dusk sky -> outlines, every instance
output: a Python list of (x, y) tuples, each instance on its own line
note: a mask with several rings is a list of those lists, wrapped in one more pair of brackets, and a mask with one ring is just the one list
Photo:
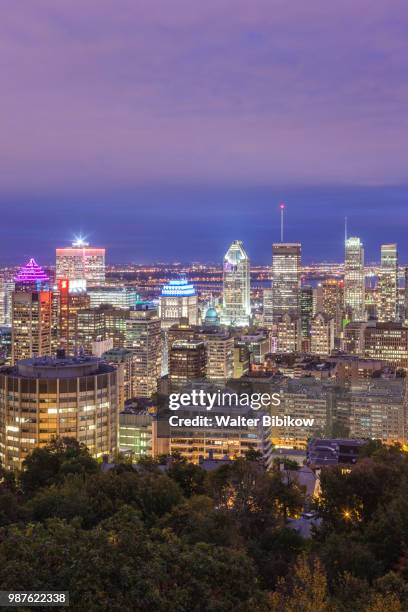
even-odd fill
[(108, 247), (108, 262), (220, 260), (232, 239), (242, 239), (253, 261), (269, 263), (272, 242), (279, 239), (279, 201), (287, 202), (287, 241), (302, 241), (304, 261), (339, 260), (343, 257), (344, 215), (348, 216), (350, 234), (359, 235), (366, 246), (367, 260), (379, 259), (380, 242), (398, 242), (402, 261), (408, 263), (408, 9), (407, 0), (310, 0), (200, 0), (23, 0), (3, 3), (0, 21), (0, 112), (0, 264), (17, 263), (32, 255), (41, 263), (53, 263), (55, 246), (68, 245), (74, 233), (83, 232), (92, 244)]

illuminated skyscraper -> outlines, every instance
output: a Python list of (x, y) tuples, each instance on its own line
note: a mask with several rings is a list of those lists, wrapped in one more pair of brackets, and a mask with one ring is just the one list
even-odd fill
[(193, 285), (184, 278), (169, 281), (162, 289), (159, 302), (159, 315), (161, 319), (161, 327), (165, 330), (176, 324), (180, 323), (182, 319), (187, 320), (190, 325), (194, 325), (198, 324), (198, 309), (197, 294)]
[(0, 276), (0, 325), (5, 325), (7, 326), (11, 324), (11, 316), (12, 294), (15, 287), (14, 280), (10, 279), (5, 273)]
[(313, 316), (313, 288), (310, 286), (306, 286), (301, 288), (300, 297), (300, 305), (301, 321), (302, 337), (307, 339), (310, 335), (311, 320)]
[(397, 319), (398, 281), (398, 257), (396, 244), (383, 244), (381, 247), (381, 267), (378, 282), (378, 296), (377, 317), (380, 322), (394, 321)]
[(105, 284), (105, 249), (89, 247), (89, 245), (80, 238), (73, 242), (71, 247), (61, 248), (56, 249), (56, 280), (67, 279), (71, 281), (85, 280), (89, 286), (96, 286)]
[(335, 328), (334, 323), (334, 319), (323, 313), (317, 313), (313, 318), (311, 324), (311, 329), (310, 333), (311, 337), (311, 352), (318, 355), (326, 356), (331, 354), (331, 352), (334, 348), (334, 332)]
[(242, 241), (235, 240), (229, 248), (224, 258), (223, 269), (223, 305), (222, 322), (227, 325), (240, 326), (246, 326), (249, 324), (251, 312), (250, 299), (250, 261), (248, 256), (244, 249)]
[(360, 321), (365, 320), (365, 284), (364, 261), (364, 250), (363, 245), (358, 237), (351, 237), (345, 240), (345, 265), (344, 288), (344, 305), (346, 310), (351, 312), (353, 320)]
[(140, 305), (134, 309), (130, 309), (129, 318), (126, 322), (126, 328), (125, 347), (133, 351), (136, 355), (135, 362), (135, 391), (137, 396), (150, 398), (157, 390), (157, 383), (161, 373), (161, 354), (162, 350), (160, 318), (158, 316), (157, 310), (150, 308), (146, 305)]
[(60, 279), (57, 284), (58, 290), (58, 344), (59, 348), (63, 348), (67, 354), (74, 354), (77, 348), (76, 336), (77, 326), (77, 313), (81, 310), (90, 308), (90, 299), (88, 295), (85, 291), (76, 291), (74, 285), (74, 290), (70, 287), (70, 283), (68, 279)]
[(39, 356), (50, 355), (51, 351), (52, 298), (52, 293), (49, 288), (49, 278), (42, 268), (36, 263), (33, 258), (21, 269), (15, 279), (15, 290), (12, 295), (12, 364), (21, 359)]
[(105, 348), (107, 341), (111, 341), (112, 348), (118, 349), (125, 348), (126, 342), (127, 323), (130, 316), (130, 311), (125, 309), (115, 308), (109, 305), (103, 305), (98, 308), (87, 308), (77, 310), (76, 314), (75, 347), (77, 351), (99, 356), (99, 349), (104, 348), (103, 353), (111, 348)]
[(197, 335), (197, 339), (204, 341), (206, 346), (206, 377), (210, 380), (222, 384), (226, 383), (228, 379), (233, 377), (234, 361), (234, 337), (227, 332), (215, 329), (209, 329), (207, 328), (200, 331)]
[(273, 317), (274, 323), (280, 322), (285, 314), (292, 314), (296, 316), (300, 316), (300, 297), (301, 275), (301, 243), (274, 243), (272, 249), (272, 289)]

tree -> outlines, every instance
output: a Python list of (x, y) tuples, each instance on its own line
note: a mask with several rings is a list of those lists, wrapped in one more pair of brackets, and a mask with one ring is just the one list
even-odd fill
[(230, 464), (222, 466), (207, 475), (207, 489), (210, 495), (214, 500), (217, 508), (222, 508), (233, 513), (240, 526), (242, 534), (247, 537), (261, 533), (269, 526), (284, 526), (288, 513), (299, 513), (304, 503), (304, 492), (296, 482), (286, 483), (281, 472), (268, 472), (258, 463), (239, 458)]
[(310, 563), (306, 556), (303, 555), (299, 557), (294, 569), (294, 574), (291, 587), (285, 580), (281, 581), (279, 587), (271, 596), (271, 612), (316, 612), (328, 612), (333, 609), (330, 603), (326, 576), (319, 560), (315, 558), (314, 562)]
[(173, 458), (167, 471), (168, 476), (177, 482), (186, 497), (190, 497), (194, 494), (202, 495), (205, 491), (205, 487), (204, 485), (206, 477), (206, 473), (201, 467), (187, 461), (183, 458)]
[(35, 448), (29, 456), (23, 461), (23, 470), (20, 476), (22, 488), (25, 493), (31, 494), (40, 488), (49, 485), (61, 482), (69, 474), (79, 474), (96, 473), (99, 469), (98, 463), (90, 455), (85, 445), (72, 438), (64, 437), (66, 438), (56, 438), (49, 444), (42, 448)]

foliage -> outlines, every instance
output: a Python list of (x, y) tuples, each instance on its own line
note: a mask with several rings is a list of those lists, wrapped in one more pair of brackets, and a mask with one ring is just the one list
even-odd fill
[(24, 590), (70, 590), (72, 610), (198, 611), (315, 612), (401, 612), (408, 609), (408, 455), (398, 445), (387, 447), (375, 441), (365, 445), (358, 463), (349, 470), (336, 466), (321, 470), (321, 494), (315, 505), (321, 521), (312, 538), (306, 541), (291, 527), (288, 517), (298, 516), (305, 505), (305, 492), (285, 470), (268, 470), (254, 452), (208, 472), (178, 456), (161, 460), (141, 459), (136, 466), (120, 458), (115, 468), (104, 471), (83, 446), (68, 438), (34, 451), (25, 461), (22, 473), (16, 476), (0, 468), (0, 579), (3, 589)]

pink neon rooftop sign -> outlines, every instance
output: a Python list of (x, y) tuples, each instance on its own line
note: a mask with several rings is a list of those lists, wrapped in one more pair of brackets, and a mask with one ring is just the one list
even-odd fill
[(45, 272), (42, 267), (41, 268), (32, 257), (25, 266), (21, 267), (17, 275), (14, 280), (18, 283), (30, 283), (45, 282), (49, 281), (49, 278)]

